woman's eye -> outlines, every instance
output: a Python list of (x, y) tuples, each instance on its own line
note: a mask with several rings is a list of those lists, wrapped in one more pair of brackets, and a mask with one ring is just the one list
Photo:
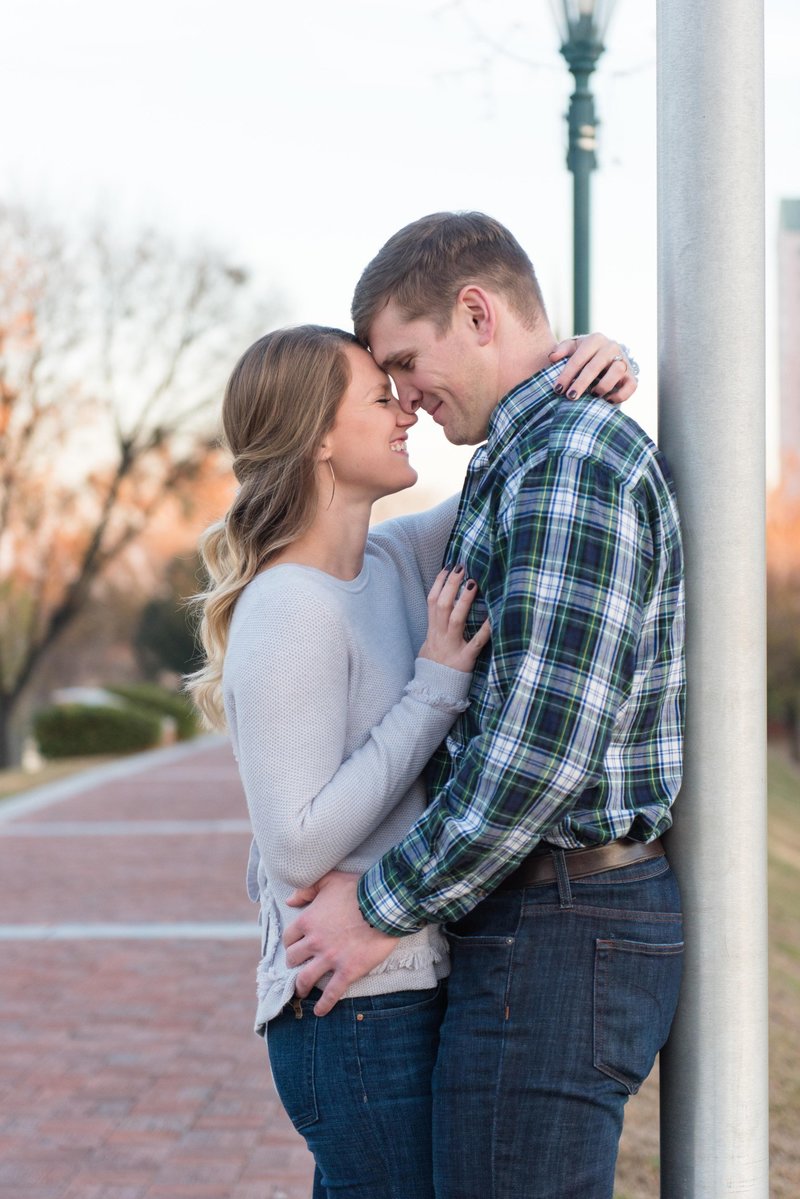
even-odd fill
[(385, 405), (390, 403), (393, 397), (389, 396), (383, 396), (378, 398), (376, 402), (380, 404)]

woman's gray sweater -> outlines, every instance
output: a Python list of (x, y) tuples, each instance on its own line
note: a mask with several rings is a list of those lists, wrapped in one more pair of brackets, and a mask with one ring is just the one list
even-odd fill
[[(437, 573), (455, 514), (455, 499), (426, 512), (385, 522), (370, 531), (362, 570), (353, 581), (343, 581), (310, 567), (285, 564), (263, 570), (241, 593), (233, 614), (224, 668), (224, 703), (254, 832), (248, 871), (248, 893), (261, 904), (262, 955), (257, 974), (256, 1030), (261, 1032), (293, 994), (296, 971), (287, 967), (281, 939), (284, 928), (298, 913), (284, 902), (294, 888), (312, 883), (334, 868), (361, 874), (402, 838), (422, 812), (427, 798), (420, 773), (466, 703), (471, 676), (416, 656), (427, 632), (427, 593)], [(439, 929), (432, 925), (402, 939), (383, 964), (348, 989), (348, 996), (432, 987), (447, 971), (447, 946)]]

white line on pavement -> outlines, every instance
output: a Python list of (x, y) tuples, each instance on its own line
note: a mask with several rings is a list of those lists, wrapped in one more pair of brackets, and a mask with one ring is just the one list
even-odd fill
[(251, 834), (251, 826), (248, 820), (223, 819), (219, 820), (129, 820), (87, 821), (50, 821), (39, 823), (25, 823), (21, 822), (0, 826), (0, 837), (51, 837), (110, 836), (120, 835), (131, 836), (161, 836), (207, 834)]
[(209, 923), (191, 923), (89, 924), (79, 923), (52, 925), (0, 925), (0, 941), (8, 941), (122, 940), (256, 940), (259, 934), (258, 926), (254, 922)]

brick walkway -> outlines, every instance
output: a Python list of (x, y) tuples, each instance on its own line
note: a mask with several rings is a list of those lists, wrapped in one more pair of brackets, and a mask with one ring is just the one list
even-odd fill
[(272, 1089), (263, 1043), (252, 1033), (257, 945), (256, 910), (243, 892), (249, 838), (244, 800), (228, 745), (207, 740), (126, 761), (0, 805), (0, 875), (2, 879), (0, 1019), (0, 1199), (309, 1199), (312, 1173), (309, 1155), (283, 1113)]

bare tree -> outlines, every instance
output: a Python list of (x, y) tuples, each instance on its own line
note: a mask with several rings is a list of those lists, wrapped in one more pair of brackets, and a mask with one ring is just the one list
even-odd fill
[(205, 245), (183, 250), (150, 229), (125, 243), (100, 224), (78, 236), (19, 209), (0, 208), (0, 558), (0, 765), (9, 763), (10, 721), (42, 658), (82, 608), (94, 582), (137, 536), (168, 496), (186, 496), (216, 438), (216, 418), (224, 380), (241, 349), (268, 325), (269, 304), (257, 301), (248, 274)]

